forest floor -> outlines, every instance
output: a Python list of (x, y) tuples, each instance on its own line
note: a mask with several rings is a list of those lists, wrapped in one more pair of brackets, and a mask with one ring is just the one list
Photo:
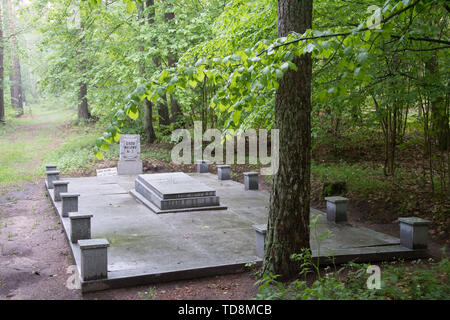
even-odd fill
[[(62, 161), (61, 167), (71, 176), (95, 175), (95, 169), (115, 166), (118, 155), (116, 150), (104, 161), (93, 161), (90, 157), (92, 153), (89, 148), (97, 136), (88, 129), (69, 125), (66, 119), (74, 111), (66, 110), (57, 114), (51, 110), (38, 109), (0, 129), (0, 221), (0, 299), (211, 299), (252, 299), (258, 292), (256, 285), (257, 275), (255, 270), (240, 274), (228, 275), (185, 281), (104, 291), (82, 295), (79, 290), (69, 288), (73, 261), (59, 220), (47, 198), (43, 182), (44, 172), (44, 163), (51, 163), (55, 158)], [(374, 219), (357, 200), (349, 209), (350, 222), (395, 236), (399, 236), (398, 215), (381, 215), (383, 219)], [(177, 166), (168, 162), (164, 146), (154, 145), (150, 148), (143, 147), (142, 155), (146, 172), (194, 171), (194, 165)], [(433, 237), (429, 247), (432, 258), (439, 259), (442, 246), (449, 242), (447, 233), (443, 234), (441, 229), (436, 229), (435, 234), (439, 237)], [(313, 180), (313, 206), (323, 209), (324, 205), (319, 196), (319, 189)], [(246, 165), (233, 168), (232, 179), (240, 181), (243, 172), (254, 168)], [(271, 183), (260, 176), (260, 184), (263, 189), (269, 190)], [(376, 205), (372, 212), (382, 207)], [(213, 165), (209, 170), (214, 171)]]

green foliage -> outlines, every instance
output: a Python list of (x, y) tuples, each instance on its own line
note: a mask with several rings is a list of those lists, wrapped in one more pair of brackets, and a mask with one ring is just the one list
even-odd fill
[(76, 172), (82, 169), (89, 169), (93, 167), (93, 163), (95, 159), (93, 155), (93, 146), (97, 137), (96, 133), (90, 135), (69, 137), (61, 147), (54, 150), (46, 156), (43, 163), (53, 163), (57, 165), (59, 170), (68, 174)]
[[(351, 19), (362, 22), (357, 26), (349, 26), (345, 22), (333, 28), (321, 30), (308, 30), (302, 35), (294, 34), (281, 38), (275, 38), (273, 28), (276, 21), (276, 10), (275, 1), (246, 2), (237, 0), (229, 3), (214, 24), (215, 38), (196, 46), (186, 52), (175, 67), (166, 69), (155, 75), (146, 84), (138, 86), (127, 98), (122, 112), (135, 118), (138, 103), (145, 98), (155, 102), (177, 89), (183, 91), (195, 90), (198, 86), (207, 85), (216, 88), (208, 103), (209, 107), (224, 118), (224, 128), (246, 128), (255, 117), (248, 115), (255, 114), (271, 120), (263, 124), (269, 128), (274, 121), (269, 106), (273, 106), (273, 98), (278, 85), (278, 80), (289, 70), (298, 70), (293, 61), (296, 56), (311, 54), (316, 62), (315, 67), (314, 101), (319, 105), (324, 102), (358, 107), (363, 100), (361, 94), (371, 96), (375, 87), (384, 84), (378, 80), (384, 71), (379, 68), (379, 61), (387, 53), (386, 43), (394, 41), (393, 47), (395, 51), (404, 52), (398, 48), (404, 45), (403, 40), (419, 33), (428, 37), (437, 36), (438, 29), (420, 29), (422, 25), (412, 26), (406, 13), (423, 14), (431, 10), (437, 1), (394, 1), (378, 2), (382, 16), (380, 29), (374, 28), (370, 25), (365, 5), (349, 7), (346, 12)], [(316, 16), (320, 16), (322, 10), (332, 16), (332, 11), (324, 3), (319, 1), (315, 9)], [(398, 42), (396, 33), (403, 23), (411, 25)], [(118, 128), (122, 120), (120, 115), (116, 114), (113, 124)], [(396, 74), (389, 82), (400, 83), (394, 79), (401, 74)], [(340, 77), (331, 80), (336, 71)], [(318, 25), (322, 27), (323, 22), (320, 18)], [(383, 101), (383, 105), (389, 105), (389, 101)], [(408, 97), (415, 98), (409, 92)]]
[(359, 194), (363, 198), (376, 194), (387, 189), (390, 184), (383, 177), (383, 172), (382, 168), (374, 169), (371, 166), (362, 164), (347, 164), (343, 162), (334, 164), (322, 164), (313, 162), (311, 166), (311, 175), (321, 181), (336, 182), (343, 181), (347, 184), (349, 191)]
[[(367, 280), (369, 275), (366, 271), (369, 265), (365, 264), (349, 263), (331, 272), (330, 267), (324, 268), (325, 275), (317, 274), (317, 279), (308, 281), (298, 279), (288, 284), (279, 282), (276, 275), (265, 275), (259, 283), (257, 299), (285, 299), (308, 300), (404, 300), (450, 300), (450, 261), (446, 255), (438, 262), (429, 262), (425, 265), (419, 260), (413, 261), (414, 269), (404, 263), (384, 263), (382, 268), (381, 289), (367, 289)], [(303, 270), (307, 270), (312, 263), (310, 252), (295, 256), (296, 261), (301, 263)], [(300, 275), (306, 275), (304, 271)]]

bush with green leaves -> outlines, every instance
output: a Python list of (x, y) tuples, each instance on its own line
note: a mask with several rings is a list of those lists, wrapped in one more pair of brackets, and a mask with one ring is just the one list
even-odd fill
[[(292, 257), (301, 265), (300, 278), (287, 284), (277, 280), (278, 276), (273, 274), (265, 275), (257, 282), (259, 291), (255, 299), (285, 299), (308, 300), (414, 300), (422, 299), (427, 300), (450, 300), (450, 260), (445, 254), (445, 248), (442, 249), (444, 254), (440, 262), (435, 262), (431, 259), (425, 263), (421, 260), (415, 260), (409, 265), (402, 261), (395, 261), (391, 263), (382, 263), (381, 268), (381, 289), (367, 289), (367, 282), (369, 275), (366, 271), (370, 264), (348, 263), (338, 269), (334, 266), (334, 272), (330, 267), (320, 270), (313, 260), (310, 249)], [(316, 278), (308, 281), (306, 276), (312, 274)]]

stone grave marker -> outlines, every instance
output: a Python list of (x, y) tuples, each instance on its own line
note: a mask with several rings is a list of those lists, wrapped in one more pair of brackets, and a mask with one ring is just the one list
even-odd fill
[(140, 135), (121, 135), (120, 142), (120, 157), (118, 165), (118, 175), (126, 175), (141, 174), (143, 170), (142, 163), (140, 159)]

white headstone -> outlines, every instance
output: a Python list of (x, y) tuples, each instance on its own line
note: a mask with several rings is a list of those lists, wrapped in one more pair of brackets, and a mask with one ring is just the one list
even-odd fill
[(120, 142), (120, 160), (118, 164), (118, 175), (125, 175), (142, 174), (142, 162), (140, 159), (140, 135), (127, 135), (123, 134), (125, 135), (121, 135)]
[(120, 160), (131, 161), (141, 160), (140, 159), (140, 135), (121, 135), (120, 142)]

